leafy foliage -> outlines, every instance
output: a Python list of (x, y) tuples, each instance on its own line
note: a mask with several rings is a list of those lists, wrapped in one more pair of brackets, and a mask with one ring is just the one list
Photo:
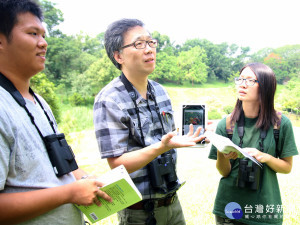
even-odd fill
[(177, 57), (173, 55), (170, 55), (163, 51), (158, 54), (157, 53), (156, 62), (156, 68), (153, 73), (148, 77), (160, 83), (164, 83), (168, 82), (173, 83), (180, 84), (182, 83), (182, 79), (180, 75), (180, 71), (179, 67), (177, 63)]
[(31, 86), (34, 91), (35, 92), (44, 98), (51, 108), (52, 111), (56, 119), (57, 123), (59, 123), (61, 119), (60, 114), (59, 102), (58, 98), (55, 93), (55, 88), (54, 84), (50, 81), (48, 79), (44, 73), (40, 73), (36, 75), (31, 79)]
[(194, 83), (194, 82), (202, 84), (206, 82), (207, 76), (207, 66), (204, 62), (208, 59), (207, 58), (205, 51), (201, 47), (197, 46), (196, 46), (189, 50), (180, 52), (178, 58), (178, 63), (180, 71), (184, 74), (185, 79), (191, 82), (193, 87)]
[(298, 115), (300, 114), (300, 80), (298, 79), (293, 79), (288, 82), (286, 86), (282, 92), (281, 99), (279, 99), (282, 105), (282, 109), (285, 111), (294, 113)]
[(90, 66), (85, 72), (76, 76), (76, 78), (74, 75), (71, 83), (72, 85), (72, 93), (76, 92), (82, 95), (83, 96), (93, 96), (98, 93), (101, 88), (102, 88), (114, 78), (120, 75), (120, 71), (112, 64), (110, 60), (106, 55), (107, 54), (103, 54), (103, 57), (99, 59), (92, 64)]
[(45, 22), (47, 26), (48, 34), (49, 35), (52, 37), (56, 36), (60, 36), (62, 34), (60, 30), (54, 28), (62, 22), (64, 21), (63, 14), (60, 9), (55, 8), (55, 6), (56, 4), (46, 0), (41, 0), (41, 4), (44, 12), (44, 22)]
[(211, 120), (215, 120), (223, 118), (222, 117), (222, 115), (215, 109), (211, 110), (208, 112), (208, 119)]
[[(281, 84), (287, 82), (291, 79), (294, 78), (299, 79), (300, 69), (300, 45), (288, 45), (275, 49), (266, 49), (264, 57), (262, 54), (262, 58), (261, 58), (256, 61), (262, 62), (270, 66), (274, 72), (276, 76), (277, 82)], [(257, 54), (254, 56), (257, 57)]]
[(232, 111), (233, 113), (234, 107), (233, 105), (228, 105), (223, 107), (223, 111), (227, 114), (230, 114)]

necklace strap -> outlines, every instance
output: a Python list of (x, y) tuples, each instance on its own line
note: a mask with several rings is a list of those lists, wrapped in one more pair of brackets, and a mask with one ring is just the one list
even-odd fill
[[(242, 109), (241, 114), (239, 120), (237, 121), (238, 123), (238, 135), (240, 139), (239, 147), (241, 147), (242, 149), (244, 132), (245, 121), (245, 117), (244, 112)], [(264, 149), (263, 142), (266, 137), (267, 133), (266, 130), (260, 129), (260, 139), (261, 139), (259, 143), (260, 149), (263, 153), (264, 151)]]
[[(124, 85), (126, 89), (134, 104), (136, 113), (137, 114), (138, 124), (140, 131), (141, 138), (143, 143), (142, 143), (145, 148), (145, 140), (141, 125), (141, 121), (139, 113), (139, 109), (136, 102), (137, 98), (137, 94), (133, 87), (133, 86), (123, 73), (120, 75), (120, 79)], [(151, 96), (154, 101), (155, 106), (155, 110), (157, 114), (162, 127), (162, 133), (163, 135), (166, 134), (163, 124), (161, 116), (160, 117), (159, 107), (156, 100), (155, 96), (155, 92), (153, 87), (150, 83), (149, 80), (147, 86), (147, 91), (149, 91)]]
[[(26, 112), (30, 119), (32, 123), (36, 128), (39, 134), (43, 141), (44, 141), (44, 137), (41, 132), (37, 125), (36, 126), (35, 120), (33, 116), (30, 112), (26, 106), (26, 102), (22, 95), (21, 94), (16, 88), (10, 80), (5, 77), (1, 72), (0, 74), (0, 86), (1, 86), (7, 91), (8, 91), (15, 100)], [(43, 106), (42, 104), (31, 88), (29, 88), (29, 91), (34, 97), (35, 98), (42, 109), (47, 118), (48, 121), (54, 133), (56, 133), (53, 122), (50, 118)]]

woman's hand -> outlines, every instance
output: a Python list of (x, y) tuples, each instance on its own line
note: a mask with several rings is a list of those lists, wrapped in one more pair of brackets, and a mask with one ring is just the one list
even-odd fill
[(226, 159), (234, 159), (234, 160), (238, 158), (238, 154), (235, 152), (231, 152), (227, 154), (223, 153), (222, 153)]
[(245, 148), (242, 150), (245, 150), (248, 154), (256, 159), (260, 162), (262, 163), (266, 163), (270, 161), (271, 157), (272, 156), (268, 154), (260, 151), (254, 148)]
[(262, 163), (266, 163), (270, 168), (279, 173), (284, 173), (286, 174), (291, 172), (292, 166), (293, 156), (281, 158), (276, 158), (272, 156), (271, 155), (260, 151), (254, 148), (244, 148), (245, 151), (250, 155)]

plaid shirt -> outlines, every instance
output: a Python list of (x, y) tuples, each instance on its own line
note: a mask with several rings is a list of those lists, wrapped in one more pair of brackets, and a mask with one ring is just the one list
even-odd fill
[[(118, 157), (125, 153), (141, 149), (143, 148), (143, 144), (140, 131), (138, 124), (138, 120), (134, 104), (119, 76), (101, 90), (95, 99), (94, 110), (94, 123), (97, 140), (100, 152), (102, 158)], [(159, 142), (164, 134), (157, 112), (155, 110), (155, 103), (148, 90), (146, 100), (140, 95), (134, 87), (137, 97), (136, 101), (141, 121), (141, 125), (145, 141), (146, 146)], [(162, 119), (165, 132), (167, 133), (175, 130), (175, 126), (173, 117), (173, 113), (170, 99), (165, 89), (159, 84), (153, 81), (149, 80), (154, 90), (157, 103), (159, 107), (159, 112)], [(150, 198), (160, 198), (165, 195), (155, 192), (151, 187), (147, 167), (145, 167), (130, 174), (135, 184), (145, 199)], [(174, 150), (172, 156), (176, 163), (176, 150)]]

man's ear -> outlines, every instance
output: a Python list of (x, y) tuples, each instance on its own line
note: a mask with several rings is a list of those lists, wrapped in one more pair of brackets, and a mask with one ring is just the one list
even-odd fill
[(114, 59), (120, 64), (122, 64), (123, 63), (123, 59), (122, 55), (119, 51), (115, 51), (114, 54)]

